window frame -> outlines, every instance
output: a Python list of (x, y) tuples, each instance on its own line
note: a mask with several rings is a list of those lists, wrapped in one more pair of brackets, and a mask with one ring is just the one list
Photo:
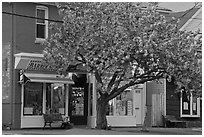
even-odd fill
[(183, 98), (182, 94), (183, 96), (182, 92), (184, 91), (181, 91), (180, 94), (180, 117), (200, 117), (200, 97), (197, 98), (197, 103), (196, 101), (197, 105), (197, 113), (195, 116), (193, 113), (193, 95), (194, 94), (190, 93), (189, 101), (190, 99), (190, 114), (183, 114)]
[[(42, 25), (45, 25), (45, 38), (38, 38), (37, 35), (38, 31), (37, 33), (37, 26), (38, 24), (42, 24), (43, 23), (38, 23), (37, 20), (39, 19), (36, 19), (35, 22), (35, 43), (40, 43), (45, 41), (48, 37), (48, 20), (45, 20), (45, 23)], [(40, 5), (39, 5), (35, 7), (37, 8), (36, 9), (35, 13), (37, 18), (38, 18), (37, 13), (38, 10), (44, 10), (45, 12), (45, 19), (48, 19), (48, 7)]]

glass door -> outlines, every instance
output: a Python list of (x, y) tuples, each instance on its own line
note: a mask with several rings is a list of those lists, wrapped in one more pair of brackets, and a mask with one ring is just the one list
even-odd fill
[(88, 97), (87, 92), (88, 88), (85, 88), (88, 86), (80, 87), (75, 87), (73, 86), (69, 96), (70, 97), (69, 100), (69, 109), (70, 121), (74, 123), (76, 125), (86, 125), (87, 123), (88, 107)]
[(84, 116), (84, 88), (78, 87), (73, 87), (72, 89), (71, 104), (72, 108), (71, 111), (71, 115), (74, 116)]
[(53, 83), (55, 84), (47, 84), (46, 87), (46, 113), (62, 113), (60, 114), (65, 115), (65, 105), (66, 99), (65, 94), (66, 96), (65, 84)]

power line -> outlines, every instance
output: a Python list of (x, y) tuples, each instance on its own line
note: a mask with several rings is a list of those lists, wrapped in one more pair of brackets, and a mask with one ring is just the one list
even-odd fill
[(3, 11), (2, 13), (5, 14), (17, 16), (22, 17), (36, 19), (47, 20), (48, 21), (60, 23), (62, 23), (64, 22), (59, 20), (55, 20), (49, 19), (41, 18), (30, 16), (19, 14), (6, 12)]

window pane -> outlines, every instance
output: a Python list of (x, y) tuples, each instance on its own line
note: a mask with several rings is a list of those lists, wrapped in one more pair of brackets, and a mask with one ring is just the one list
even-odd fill
[(41, 20), (44, 19), (45, 19), (45, 10), (37, 9), (37, 18), (41, 18), (43, 19), (37, 19), (37, 23), (45, 23), (45, 20)]
[(41, 115), (42, 113), (42, 107), (43, 91), (43, 84), (41, 83), (28, 83), (25, 85), (24, 96), (24, 115)]
[(37, 38), (45, 38), (45, 25), (37, 24)]

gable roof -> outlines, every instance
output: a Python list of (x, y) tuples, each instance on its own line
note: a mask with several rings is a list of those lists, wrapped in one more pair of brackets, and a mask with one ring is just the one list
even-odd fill
[(171, 21), (173, 17), (176, 19), (180, 19), (179, 24), (178, 23), (179, 30), (194, 14), (201, 8), (192, 8), (194, 9), (190, 9), (182, 12), (173, 12), (166, 15), (165, 15), (167, 22)]

